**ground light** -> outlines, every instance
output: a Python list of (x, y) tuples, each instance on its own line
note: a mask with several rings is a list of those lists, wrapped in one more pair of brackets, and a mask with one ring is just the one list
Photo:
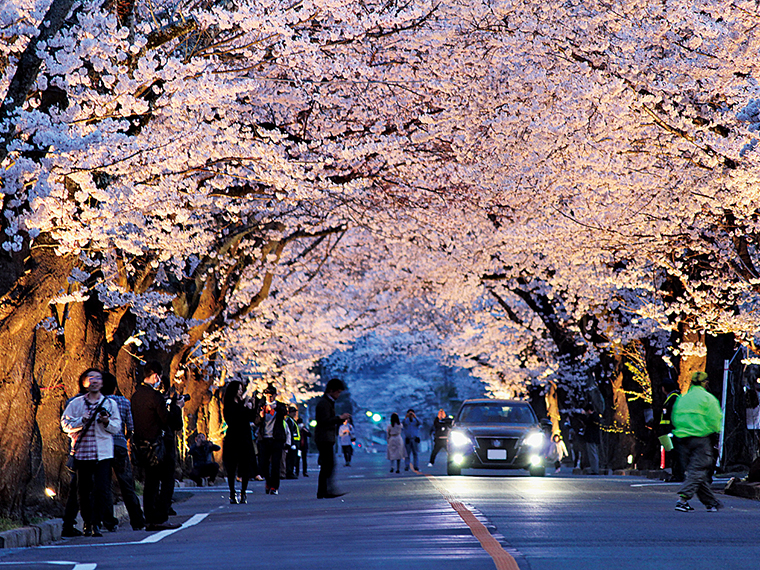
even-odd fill
[(45, 493), (49, 498), (53, 498), (56, 497), (57, 493), (53, 489), (48, 487), (48, 488), (45, 489)]
[(317, 423), (317, 421), (315, 420), (311, 420), (309, 423), (310, 426), (312, 427), (316, 427)]
[(382, 419), (382, 417), (380, 414), (376, 413), (372, 415), (372, 420), (377, 423), (378, 421), (379, 423)]

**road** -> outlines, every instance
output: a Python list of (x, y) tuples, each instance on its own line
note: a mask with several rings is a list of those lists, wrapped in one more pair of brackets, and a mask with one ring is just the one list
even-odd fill
[(674, 512), (676, 486), (640, 478), (617, 476), (594, 477), (552, 473), (543, 478), (530, 478), (522, 472), (466, 471), (462, 477), (447, 477), (443, 465), (423, 469), (423, 473), (388, 474), (386, 461), (380, 455), (356, 455), (353, 467), (338, 466), (338, 478), (347, 495), (339, 499), (316, 500), (316, 471), (308, 478), (283, 482), (280, 496), (264, 495), (262, 483), (255, 483), (247, 505), (230, 505), (224, 487), (179, 489), (175, 521), (185, 523), (181, 530), (152, 533), (122, 529), (98, 539), (74, 538), (46, 547), (0, 551), (0, 568), (98, 570), (133, 568), (225, 570), (263, 568), (270, 570), (449, 570), (663, 570), (760, 569), (760, 503), (741, 498), (720, 496), (726, 507), (718, 513), (708, 513), (695, 502), (695, 513)]

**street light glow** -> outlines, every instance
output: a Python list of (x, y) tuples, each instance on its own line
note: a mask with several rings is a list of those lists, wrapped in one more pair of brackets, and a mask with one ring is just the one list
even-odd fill
[(382, 420), (382, 416), (380, 414), (376, 413), (372, 415), (372, 420), (375, 422), (379, 422)]

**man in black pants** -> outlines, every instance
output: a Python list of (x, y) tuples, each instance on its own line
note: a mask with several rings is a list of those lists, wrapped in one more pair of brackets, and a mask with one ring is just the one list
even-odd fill
[[(117, 405), (122, 421), (122, 429), (113, 437), (114, 445), (114, 456), (112, 462), (112, 468), (118, 482), (122, 497), (128, 513), (132, 530), (141, 530), (145, 524), (144, 516), (134, 486), (134, 482), (131, 464), (127, 449), (127, 440), (132, 438), (134, 428), (130, 402), (119, 390), (115, 376), (109, 373), (103, 373), (103, 384), (102, 393), (110, 397)], [(104, 526), (109, 530), (114, 530), (118, 525), (118, 520), (112, 515), (110, 521), (104, 521)]]
[(315, 442), (318, 448), (320, 469), (317, 494), (317, 498), (334, 498), (346, 494), (335, 489), (333, 477), (335, 463), (334, 450), (338, 426), (345, 420), (350, 418), (352, 414), (346, 413), (336, 417), (335, 410), (335, 401), (346, 388), (342, 380), (335, 378), (328, 381), (325, 392), (316, 407), (316, 415)]
[(446, 415), (444, 410), (440, 409), (434, 421), (431, 431), (431, 435), (433, 435), (434, 443), (429, 460), (428, 467), (433, 467), (437, 454), (442, 450), (447, 450), (448, 433), (451, 427), (451, 420)]
[[(160, 438), (165, 438), (165, 434), (182, 429), (182, 415), (183, 399), (172, 399), (168, 405), (160, 391), (162, 370), (160, 363), (153, 361), (145, 365), (143, 383), (138, 386), (131, 399), (134, 427), (134, 437), (136, 445), (154, 443)], [(174, 487), (175, 456), (172, 449), (166, 449), (163, 459), (156, 465), (149, 465), (146, 456), (137, 457), (138, 463), (143, 467), (145, 476), (143, 502), (146, 526), (149, 531), (179, 528), (180, 525), (168, 523), (168, 519)]]

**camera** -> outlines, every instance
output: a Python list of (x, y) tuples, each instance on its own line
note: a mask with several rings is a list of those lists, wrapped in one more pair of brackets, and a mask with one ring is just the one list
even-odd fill
[(106, 410), (105, 409), (101, 409), (99, 412), (99, 416), (102, 417), (110, 417), (110, 413)]

